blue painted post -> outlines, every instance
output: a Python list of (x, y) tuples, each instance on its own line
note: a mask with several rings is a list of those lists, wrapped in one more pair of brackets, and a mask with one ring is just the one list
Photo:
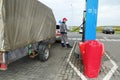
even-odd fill
[(98, 6), (98, 0), (87, 0), (86, 7), (86, 21), (85, 34), (85, 41), (90, 40), (96, 40), (96, 32), (97, 20)]

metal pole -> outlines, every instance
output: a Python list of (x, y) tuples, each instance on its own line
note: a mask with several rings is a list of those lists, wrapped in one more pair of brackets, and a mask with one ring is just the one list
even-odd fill
[(85, 9), (83, 13), (83, 31), (82, 38), (82, 42), (85, 42), (85, 33), (86, 21), (86, 4), (87, 0), (85, 0)]

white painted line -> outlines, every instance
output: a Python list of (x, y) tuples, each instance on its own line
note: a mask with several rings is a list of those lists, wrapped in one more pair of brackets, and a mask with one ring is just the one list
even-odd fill
[(104, 78), (103, 80), (110, 80), (110, 79), (114, 73), (117, 69), (118, 67), (116, 63), (107, 55), (107, 53), (104, 54), (109, 58), (109, 59), (113, 65), (114, 65)]
[(107, 39), (107, 37), (102, 37), (105, 39)]
[(75, 42), (73, 47), (72, 50), (71, 50), (69, 55), (67, 61), (71, 67), (72, 69), (73, 67), (73, 69), (82, 80), (87, 80), (87, 79), (75, 66), (71, 63), (70, 58), (72, 54), (77, 42)]
[(105, 41), (105, 39), (98, 39), (101, 41)]
[(72, 40), (78, 40), (76, 38), (72, 38)]
[(71, 50), (67, 60), (68, 63), (70, 60), (70, 58), (72, 54), (77, 42), (75, 42), (72, 49)]
[(72, 38), (68, 38), (68, 40), (72, 40)]
[[(120, 41), (120, 39), (107, 39), (106, 37), (102, 37), (105, 39), (97, 39), (95, 40), (102, 41), (115, 41), (116, 42)], [(83, 39), (81, 38), (68, 38), (68, 40), (78, 41)]]
[(82, 38), (77, 38), (77, 40), (82, 40)]
[(77, 74), (82, 80), (87, 80), (87, 78), (75, 67), (69, 60), (69, 64)]
[(117, 41), (120, 41), (120, 39), (117, 39)]
[(68, 40), (76, 40), (76, 38), (68, 38)]
[(110, 39), (113, 41), (118, 41), (115, 39)]
[(81, 38), (68, 38), (68, 40), (77, 40), (78, 41), (83, 39)]
[(104, 39), (107, 41), (111, 41), (111, 39)]

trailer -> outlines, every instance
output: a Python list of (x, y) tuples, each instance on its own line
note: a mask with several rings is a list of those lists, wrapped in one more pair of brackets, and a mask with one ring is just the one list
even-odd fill
[(56, 22), (52, 11), (51, 9), (37, 0), (0, 0), (0, 70), (6, 70), (8, 65), (9, 64), (27, 55), (31, 58), (35, 58), (35, 57), (39, 58), (40, 61), (46, 61), (49, 57), (50, 50), (51, 44), (53, 44), (55, 41)]

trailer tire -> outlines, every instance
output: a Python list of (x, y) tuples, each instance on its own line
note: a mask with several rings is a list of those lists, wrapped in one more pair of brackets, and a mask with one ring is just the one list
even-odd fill
[(46, 45), (40, 45), (38, 53), (38, 56), (39, 60), (43, 62), (48, 60), (50, 54), (50, 50), (48, 46)]

